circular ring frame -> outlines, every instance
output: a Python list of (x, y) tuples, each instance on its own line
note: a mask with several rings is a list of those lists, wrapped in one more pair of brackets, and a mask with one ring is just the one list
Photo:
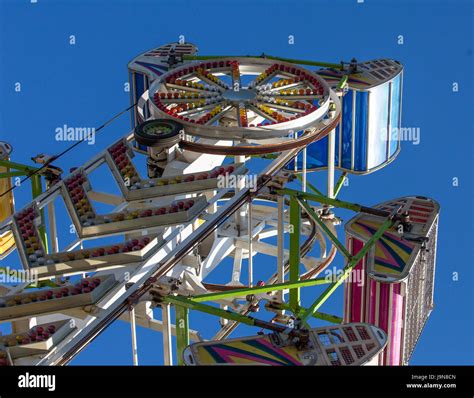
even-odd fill
[(256, 155), (276, 153), (306, 146), (327, 136), (341, 122), (341, 104), (336, 94), (331, 91), (331, 102), (335, 105), (335, 109), (330, 116), (330, 117), (318, 123), (318, 125), (310, 129), (305, 130), (298, 138), (288, 140), (278, 143), (255, 145), (242, 145), (230, 146), (206, 144), (185, 140), (180, 141), (180, 148), (194, 152), (218, 155), (245, 156), (246, 155)]
[[(156, 118), (169, 118), (183, 124), (187, 135), (220, 140), (262, 140), (287, 136), (292, 133), (311, 128), (324, 118), (328, 112), (331, 90), (328, 84), (315, 73), (290, 63), (261, 58), (235, 57), (210, 60), (203, 62), (190, 62), (163, 75), (150, 86), (151, 109), (152, 115)], [(249, 114), (256, 119), (266, 118), (268, 124), (253, 125), (246, 122)], [(224, 126), (219, 119), (233, 117), (233, 123)], [(252, 75), (257, 76), (251, 82), (243, 85), (242, 80)], [(221, 79), (231, 79), (230, 85)]]

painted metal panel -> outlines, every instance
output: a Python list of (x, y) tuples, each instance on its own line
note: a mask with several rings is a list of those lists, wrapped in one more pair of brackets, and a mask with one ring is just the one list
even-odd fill
[(400, 140), (401, 118), (401, 88), (402, 76), (401, 74), (396, 77), (392, 80), (391, 101), (391, 113), (390, 117), (391, 123), (390, 135), (389, 150), (389, 155), (390, 157), (394, 156), (400, 147)]
[(370, 95), (368, 104), (370, 111), (368, 114), (368, 132), (367, 143), (368, 149), (367, 170), (373, 169), (380, 166), (388, 160), (387, 157), (388, 133), (389, 101), (390, 96), (389, 83), (388, 82), (380, 86), (370, 90)]
[(369, 92), (356, 92), (356, 111), (354, 116), (355, 118), (355, 148), (354, 152), (355, 156), (353, 161), (355, 170), (361, 172), (367, 171), (367, 162), (368, 118), (368, 112)]
[[(342, 117), (340, 125), (336, 129), (335, 162), (336, 168), (355, 174), (367, 174), (386, 166), (397, 157), (400, 149), (400, 139), (403, 68), (398, 62), (390, 60), (378, 60), (358, 64), (359, 72), (349, 75), (348, 84), (349, 91), (342, 97)], [(322, 169), (327, 167), (328, 158), (327, 151), (328, 141), (327, 137), (307, 147), (307, 170), (314, 170)], [(326, 69), (317, 72), (333, 87), (337, 85), (344, 72)], [(298, 169), (302, 169), (302, 161), (301, 156), (298, 160)], [(289, 168), (294, 170), (294, 164), (290, 164)]]

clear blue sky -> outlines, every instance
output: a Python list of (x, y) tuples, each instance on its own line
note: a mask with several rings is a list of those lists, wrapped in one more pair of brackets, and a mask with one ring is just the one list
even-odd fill
[[(412, 364), (474, 364), (473, 329), (473, 214), (472, 210), (473, 152), (473, 1), (367, 1), (358, 5), (357, 0), (273, 1), (114, 1), (38, 0), (34, 5), (28, 0), (0, 0), (0, 139), (10, 142), (14, 148), (13, 160), (25, 161), (39, 152), (58, 153), (68, 144), (54, 140), (54, 128), (67, 124), (71, 126), (97, 126), (128, 105), (128, 94), (122, 89), (127, 78), (127, 62), (136, 55), (155, 46), (178, 40), (179, 34), (198, 46), (201, 54), (269, 54), (278, 56), (334, 62), (351, 59), (366, 60), (382, 57), (398, 59), (405, 65), (405, 77), (402, 126), (422, 129), (420, 145), (404, 142), (398, 159), (390, 166), (370, 176), (350, 178), (350, 186), (341, 194), (341, 198), (370, 205), (399, 196), (417, 194), (434, 197), (441, 205), (435, 299), (435, 308), (412, 358)], [(131, 364), (129, 325), (120, 322), (113, 325), (75, 360), (75, 364)], [(65, 169), (81, 164), (113, 139), (128, 132), (129, 121), (127, 116), (99, 135), (95, 146), (83, 145), (57, 164)], [(139, 329), (139, 360), (143, 364), (158, 364), (161, 360), (161, 335)], [(21, 207), (29, 198), (29, 186), (17, 189), (16, 204)], [(340, 295), (329, 301), (326, 312), (342, 313)], [(207, 338), (205, 319), (198, 314), (191, 314), (191, 327), (200, 325)], [(10, 258), (0, 265), (18, 265), (18, 259)], [(459, 82), (459, 92), (452, 92), (452, 82)], [(288, 45), (288, 35), (295, 36), (295, 45)], [(311, 182), (316, 183), (323, 178), (312, 174)], [(458, 188), (451, 185), (454, 177), (460, 179)], [(69, 45), (70, 34), (75, 36), (76, 45)], [(459, 281), (452, 281), (453, 272), (459, 272)], [(404, 45), (397, 44), (398, 35), (403, 35)], [(21, 83), (21, 92), (15, 92), (16, 82)], [(239, 334), (252, 333), (243, 327)], [(104, 179), (104, 187), (114, 183)], [(311, 292), (304, 295), (310, 301)]]

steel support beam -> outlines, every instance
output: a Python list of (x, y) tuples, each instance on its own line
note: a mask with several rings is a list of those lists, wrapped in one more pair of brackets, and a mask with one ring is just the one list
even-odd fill
[[(306, 187), (310, 189), (313, 192), (318, 195), (324, 196), (324, 194), (320, 191), (313, 185), (307, 181), (306, 182)], [(303, 178), (301, 174), (297, 174), (296, 176), (303, 184)]]
[[(298, 282), (299, 278), (300, 254), (300, 234), (301, 212), (300, 206), (295, 196), (290, 197), (290, 248), (289, 271), (289, 279), (290, 283), (294, 283)], [(295, 312), (300, 305), (300, 295), (299, 286), (291, 289), (290, 288), (289, 297), (290, 306)]]
[(306, 212), (312, 219), (318, 223), (318, 224), (328, 237), (331, 241), (340, 251), (347, 259), (351, 259), (352, 257), (351, 253), (345, 248), (344, 244), (340, 242), (337, 238), (330, 230), (327, 226), (321, 219), (319, 216), (311, 207), (306, 201), (301, 199), (297, 199), (299, 204), (304, 208)]
[(346, 279), (349, 276), (353, 269), (366, 254), (374, 244), (378, 241), (385, 231), (389, 229), (393, 224), (394, 220), (390, 218), (385, 221), (371, 238), (367, 242), (359, 252), (354, 256), (352, 258), (344, 269), (343, 274), (329, 286), (326, 289), (314, 302), (301, 317), (301, 321), (304, 322), (318, 310), (321, 306), (331, 295)]
[(197, 303), (202, 302), (213, 301), (245, 296), (251, 294), (258, 294), (281, 291), (289, 289), (303, 288), (306, 287), (327, 284), (331, 282), (326, 278), (313, 278), (315, 279), (299, 280), (293, 283), (291, 282), (287, 282), (270, 285), (261, 286), (249, 288), (238, 288), (226, 291), (215, 293), (208, 293), (191, 297), (190, 300)]
[[(162, 301), (169, 303), (174, 304), (176, 308), (183, 308), (200, 311), (205, 313), (241, 323), (251, 326), (255, 326), (274, 331), (282, 332), (287, 328), (272, 323), (256, 319), (251, 317), (227, 310), (204, 304), (195, 302), (188, 298), (179, 296), (165, 296)], [(177, 322), (177, 329), (179, 326)]]
[(248, 224), (247, 228), (248, 230), (248, 286), (251, 287), (253, 286), (253, 239), (252, 216), (252, 203), (251, 198), (248, 203), (248, 210), (247, 214)]
[(131, 340), (132, 350), (133, 364), (134, 366), (138, 366), (138, 358), (137, 341), (136, 326), (135, 311), (134, 307), (131, 307), (129, 311), (130, 322), (131, 328)]
[(348, 173), (344, 171), (339, 178), (334, 189), (334, 198), (336, 198), (341, 190), (346, 179), (347, 174)]
[(331, 206), (338, 208), (343, 208), (357, 212), (360, 212), (374, 215), (382, 217), (388, 217), (392, 214), (390, 212), (372, 208), (349, 202), (327, 197), (327, 196), (298, 191), (296, 190), (286, 188), (281, 190), (277, 190), (278, 194), (285, 195), (295, 196), (302, 199), (313, 201)]
[(163, 330), (162, 329), (163, 338), (164, 365), (173, 366), (172, 345), (172, 327), (170, 310), (171, 306), (167, 302), (161, 306), (162, 310), (162, 314)]
[(334, 186), (335, 164), (335, 130), (333, 129), (328, 136), (328, 155), (327, 164), (328, 162), (327, 171), (327, 196), (334, 199)]
[[(41, 175), (37, 174), (31, 175), (32, 193), (33, 199), (39, 196), (43, 193), (42, 188)], [(45, 218), (44, 209), (40, 209), (41, 219), (41, 225), (38, 229), (41, 239), (43, 242), (46, 253), (49, 253), (48, 244), (48, 240), (46, 231)]]
[[(277, 254), (277, 283), (284, 283), (285, 267), (285, 258), (284, 251), (285, 253), (284, 244), (284, 197), (279, 195), (278, 200), (278, 223)], [(280, 302), (284, 302), (284, 293), (282, 289), (277, 295)]]
[(326, 68), (331, 68), (341, 70), (345, 69), (342, 63), (338, 64), (318, 61), (304, 60), (293, 59), (278, 57), (267, 55), (262, 56), (260, 55), (256, 56), (226, 55), (217, 55), (201, 56), (187, 55), (183, 55), (183, 60), (205, 60), (217, 58), (236, 58), (234, 57), (243, 58), (249, 58), (247, 57), (256, 58), (261, 58), (291, 63), (303, 65), (316, 66)]
[(185, 349), (189, 344), (189, 311), (187, 307), (180, 304), (175, 304), (175, 313), (177, 333), (176, 339), (177, 347), (177, 365), (184, 365), (183, 353)]
[(21, 171), (8, 171), (10, 172), (6, 172), (0, 173), (0, 179), (5, 178), (18, 177), (28, 175)]

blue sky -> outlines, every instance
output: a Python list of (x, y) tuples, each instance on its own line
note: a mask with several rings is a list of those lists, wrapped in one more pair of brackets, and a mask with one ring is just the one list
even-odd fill
[[(419, 145), (403, 141), (401, 153), (393, 164), (372, 175), (350, 178), (350, 185), (341, 194), (342, 199), (370, 205), (403, 195), (420, 194), (435, 198), (441, 205), (435, 299), (435, 307), (413, 356), (411, 364), (472, 364), (474, 356), (472, 333), (474, 308), (472, 258), (473, 214), (472, 210), (473, 90), (473, 4), (468, 1), (356, 1), (187, 1), (66, 1), (38, 0), (35, 5), (28, 0), (0, 0), (0, 139), (11, 143), (14, 147), (13, 160), (26, 162), (38, 152), (59, 153), (68, 143), (55, 141), (54, 131), (57, 126), (97, 126), (128, 105), (128, 93), (123, 90), (127, 77), (127, 62), (136, 55), (153, 47), (177, 40), (180, 35), (198, 46), (201, 54), (267, 54), (285, 57), (336, 62), (354, 57), (361, 61), (382, 57), (400, 60), (405, 68), (402, 127), (420, 128), (421, 138)], [(129, 324), (117, 322), (89, 346), (73, 363), (78, 364), (131, 364)], [(79, 165), (116, 138), (128, 132), (129, 120), (126, 115), (98, 136), (96, 146), (82, 145), (57, 164), (65, 169)], [(161, 360), (161, 335), (139, 328), (139, 356), (141, 364), (158, 364)], [(341, 295), (335, 295), (323, 309), (327, 312), (341, 313)], [(19, 207), (29, 201), (29, 185), (16, 190), (16, 202)], [(206, 317), (192, 313), (191, 326), (200, 327), (206, 337), (210, 337), (205, 325)], [(312, 174), (309, 180), (316, 185), (324, 182), (324, 175)], [(9, 258), (0, 265), (17, 265), (17, 258)], [(452, 92), (453, 81), (459, 84), (459, 92)], [(314, 294), (309, 291), (303, 294), (309, 302)], [(253, 330), (242, 328), (239, 334), (250, 334)], [(288, 35), (296, 37), (293, 45), (288, 44)], [(21, 83), (21, 92), (15, 92), (15, 83)], [(454, 188), (452, 181), (456, 176), (460, 184)], [(459, 281), (453, 281), (453, 272), (459, 273)], [(75, 35), (75, 45), (70, 44), (70, 35)], [(351, 214), (340, 213), (346, 221)], [(404, 44), (398, 43), (401, 34)], [(67, 229), (65, 221), (60, 226)]]

